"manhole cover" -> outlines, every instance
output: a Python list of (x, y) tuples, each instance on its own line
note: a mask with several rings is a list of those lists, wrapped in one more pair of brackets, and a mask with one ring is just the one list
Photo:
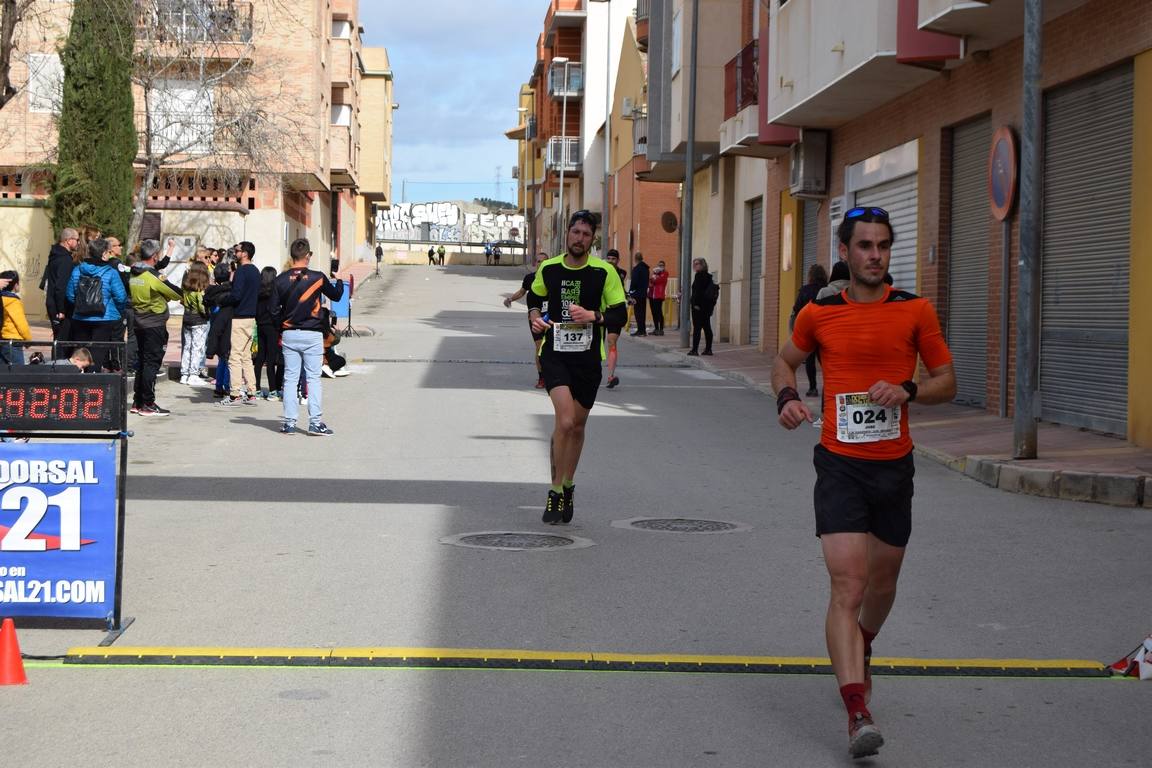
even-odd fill
[(559, 549), (576, 549), (592, 546), (594, 542), (582, 537), (519, 531), (491, 531), (462, 534), (442, 538), (441, 543), (464, 547), (508, 551), (543, 551)]
[(625, 520), (615, 521), (611, 524), (615, 527), (646, 531), (672, 533), (705, 534), (731, 533), (750, 530), (750, 526), (740, 523), (726, 521), (686, 518), (653, 518), (642, 517)]

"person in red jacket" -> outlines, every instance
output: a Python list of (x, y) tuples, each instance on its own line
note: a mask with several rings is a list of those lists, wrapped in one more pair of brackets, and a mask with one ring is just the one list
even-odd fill
[(668, 274), (665, 266), (665, 262), (660, 260), (652, 271), (649, 280), (648, 297), (651, 304), (654, 331), (653, 336), (664, 336), (664, 326), (663, 304), (666, 297)]

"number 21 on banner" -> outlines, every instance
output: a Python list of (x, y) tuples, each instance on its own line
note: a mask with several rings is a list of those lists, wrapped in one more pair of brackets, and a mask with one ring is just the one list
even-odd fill
[(7, 511), (16, 511), (27, 501), (24, 510), (0, 541), (0, 552), (35, 552), (48, 550), (48, 539), (41, 537), (32, 537), (35, 529), (43, 520), (50, 505), (60, 509), (60, 537), (59, 549), (63, 551), (77, 551), (81, 550), (80, 497), (80, 487), (71, 487), (49, 497), (42, 490), (32, 487), (15, 487), (7, 490), (0, 499), (0, 509)]

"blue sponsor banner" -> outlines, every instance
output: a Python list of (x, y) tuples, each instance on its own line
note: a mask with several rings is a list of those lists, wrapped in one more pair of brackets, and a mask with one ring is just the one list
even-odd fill
[(5, 444), (0, 447), (0, 616), (93, 619), (106, 620), (113, 616), (115, 595), (117, 497), (116, 442)]
[(348, 281), (342, 280), (331, 280), (333, 286), (344, 282), (344, 291), (342, 297), (339, 301), (330, 301), (330, 305), (331, 311), (336, 318), (347, 319), (350, 315), (351, 290)]

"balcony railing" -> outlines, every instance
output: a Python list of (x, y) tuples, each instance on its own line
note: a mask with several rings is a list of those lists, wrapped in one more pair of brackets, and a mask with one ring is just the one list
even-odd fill
[(636, 116), (633, 121), (633, 145), (634, 147), (633, 156), (647, 155), (648, 120), (648, 116)]
[[(558, 98), (565, 97), (579, 97), (583, 91), (583, 82), (582, 65), (577, 62), (570, 62), (566, 64), (553, 63), (548, 73), (548, 93), (550, 97)], [(567, 67), (567, 77), (564, 75)]]
[(637, 0), (636, 2), (635, 17), (638, 22), (649, 20), (650, 14), (651, 0)]
[(251, 41), (253, 30), (253, 8), (250, 0), (145, 0), (138, 4), (136, 35), (138, 39), (174, 43), (246, 43)]
[(560, 170), (562, 166), (565, 172), (578, 170), (581, 166), (582, 157), (579, 137), (554, 137), (548, 140), (547, 146), (546, 165), (549, 170)]
[[(239, 152), (244, 142), (240, 137), (250, 135), (252, 128), (252, 116), (243, 114), (225, 115), (200, 112), (185, 112), (154, 110), (150, 116), (151, 149), (154, 154), (195, 156)], [(145, 150), (149, 129), (145, 113), (137, 112), (134, 117), (141, 153)]]
[(758, 103), (758, 42), (754, 40), (725, 65), (724, 95), (725, 99), (724, 120), (730, 120), (745, 108)]

